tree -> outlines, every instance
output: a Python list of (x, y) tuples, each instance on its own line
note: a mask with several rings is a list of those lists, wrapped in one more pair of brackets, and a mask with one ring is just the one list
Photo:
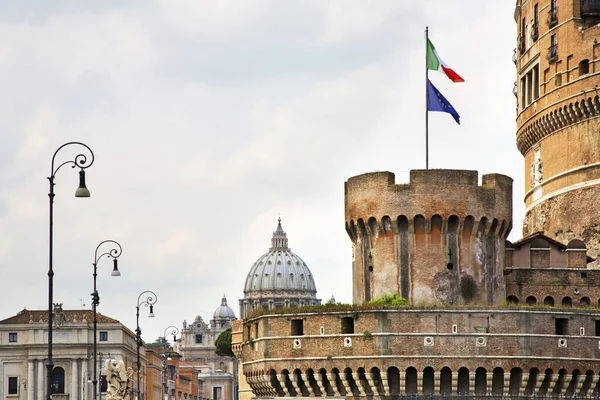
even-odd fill
[(224, 356), (235, 357), (233, 352), (231, 343), (232, 339), (232, 329), (228, 327), (228, 329), (221, 333), (218, 337), (215, 343), (216, 350), (216, 354), (220, 356)]
[(166, 338), (164, 337), (158, 337), (153, 343), (149, 343), (145, 346), (150, 349), (163, 348), (171, 350), (172, 348), (170, 344)]

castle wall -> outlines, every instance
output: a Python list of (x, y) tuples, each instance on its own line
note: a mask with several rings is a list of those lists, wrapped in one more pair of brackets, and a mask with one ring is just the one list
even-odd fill
[(483, 175), (483, 186), (478, 186), (477, 171), (439, 170), (412, 170), (410, 176), (410, 184), (396, 185), (394, 174), (389, 172), (370, 173), (350, 178), (345, 187), (346, 229), (353, 243), (353, 302), (360, 305), (389, 293), (397, 293), (414, 303), (435, 301), (455, 304), (476, 302), (497, 303), (504, 300), (504, 280), (502, 271), (504, 264), (504, 241), (512, 226), (512, 178), (497, 174)]
[[(284, 397), (317, 396), (323, 393), (355, 398), (377, 394), (382, 396), (403, 393), (485, 393), (518, 395), (556, 393), (584, 395), (593, 391), (597, 386), (598, 330), (600, 312), (588, 310), (509, 309), (463, 308), (415, 309), (357, 310), (322, 313), (300, 313), (263, 316), (244, 321), (244, 339), (238, 345), (243, 358), (243, 370), (255, 395)], [(343, 333), (345, 319), (353, 320), (353, 333)], [(296, 321), (302, 321), (303, 332), (291, 334)]]

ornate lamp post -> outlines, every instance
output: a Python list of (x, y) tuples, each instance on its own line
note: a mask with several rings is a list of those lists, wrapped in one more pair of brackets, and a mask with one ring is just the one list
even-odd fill
[[(149, 318), (153, 318), (155, 316), (153, 312), (153, 305), (157, 302), (157, 297), (155, 293), (151, 291), (143, 291), (138, 297), (136, 308), (136, 348), (137, 364), (136, 368), (137, 372), (137, 388), (138, 394), (137, 398), (140, 400), (140, 347), (142, 346), (141, 331), (139, 324), (139, 314), (140, 306), (144, 305), (145, 306), (150, 308), (148, 316)], [(145, 295), (148, 297), (140, 303), (141, 298)]]
[[(85, 184), (85, 169), (92, 165), (94, 161), (94, 155), (91, 149), (86, 145), (80, 142), (67, 142), (58, 148), (53, 155), (51, 165), (51, 175), (47, 178), (49, 182), (49, 262), (48, 277), (49, 279), (48, 286), (48, 359), (46, 364), (47, 370), (46, 400), (51, 400), (52, 390), (53, 363), (52, 354), (53, 304), (53, 278), (54, 274), (53, 269), (53, 206), (55, 194), (54, 189), (55, 184), (54, 182), (56, 174), (61, 167), (65, 165), (71, 165), (72, 168), (79, 167), (79, 180), (80, 178), (79, 186), (75, 193), (75, 197), (90, 197), (90, 193)], [(82, 153), (77, 154), (73, 160), (67, 161), (55, 167), (55, 159), (58, 152), (65, 147), (72, 145), (84, 147), (91, 156), (89, 160), (87, 155)]]
[(172, 331), (168, 334), (173, 335), (173, 340), (175, 343), (177, 339), (176, 338), (177, 334), (179, 334), (179, 330), (177, 327), (173, 326), (168, 326), (164, 331), (164, 333), (163, 338), (166, 344), (166, 339), (167, 331), (172, 328)]
[[(97, 396), (98, 383), (97, 364), (97, 308), (100, 298), (97, 289), (97, 265), (100, 259), (104, 256), (106, 256), (113, 259), (113, 271), (111, 272), (111, 276), (120, 276), (120, 273), (118, 269), (118, 258), (122, 253), (122, 248), (120, 244), (113, 240), (105, 240), (98, 245), (95, 251), (93, 266), (93, 287), (94, 289), (91, 295), (92, 296), (93, 316), (93, 333), (94, 337), (93, 342), (93, 399), (96, 400)], [(112, 244), (113, 248), (108, 252), (98, 255), (98, 251), (104, 244)]]
[[(164, 393), (167, 393), (167, 382), (166, 378), (167, 360), (171, 360), (170, 353), (166, 354), (161, 354), (162, 373), (162, 377)], [(163, 339), (164, 340), (163, 345), (167, 343), (166, 335), (168, 330), (172, 329), (169, 334), (173, 336), (173, 341), (176, 342), (176, 337), (179, 333), (179, 329), (174, 326), (169, 326), (164, 330)], [(166, 346), (164, 346), (164, 347), (166, 351)]]

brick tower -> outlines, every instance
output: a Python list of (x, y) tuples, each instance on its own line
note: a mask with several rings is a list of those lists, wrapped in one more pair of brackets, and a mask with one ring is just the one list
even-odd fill
[(542, 231), (546, 235), (565, 244), (574, 238), (581, 239), (587, 244), (589, 256), (600, 256), (600, 104), (599, 100), (600, 66), (600, 0), (517, 0), (515, 12), (518, 34), (514, 59), (517, 71), (517, 79), (514, 90), (517, 100), (517, 146), (525, 158), (525, 196), (526, 214), (523, 226), (523, 236)]

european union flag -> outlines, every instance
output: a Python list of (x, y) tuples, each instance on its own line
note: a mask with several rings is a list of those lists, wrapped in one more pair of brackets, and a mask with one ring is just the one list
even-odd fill
[(457, 123), (460, 125), (460, 117), (458, 113), (448, 101), (428, 79), (428, 96), (427, 107), (428, 111), (438, 111), (443, 112), (450, 113)]

